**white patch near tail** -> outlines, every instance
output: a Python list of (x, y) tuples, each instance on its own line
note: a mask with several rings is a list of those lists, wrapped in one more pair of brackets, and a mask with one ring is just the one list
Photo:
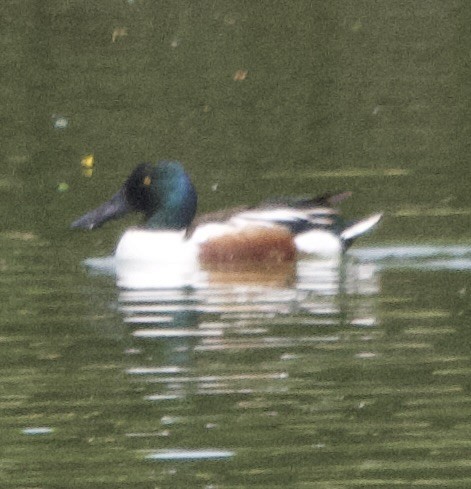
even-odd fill
[(299, 252), (311, 255), (315, 255), (321, 258), (328, 258), (339, 257), (342, 252), (342, 243), (338, 236), (331, 232), (326, 230), (316, 229), (312, 229), (312, 230), (296, 235), (295, 240), (296, 247)]
[(383, 215), (382, 213), (378, 213), (356, 222), (342, 231), (340, 235), (341, 239), (345, 241), (355, 238), (362, 235), (368, 231), (378, 223), (381, 219)]

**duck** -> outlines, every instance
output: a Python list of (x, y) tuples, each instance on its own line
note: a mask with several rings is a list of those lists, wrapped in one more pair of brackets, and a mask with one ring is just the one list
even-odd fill
[(95, 230), (110, 220), (119, 218), (131, 212), (143, 213), (145, 220), (143, 226), (127, 229), (119, 240), (115, 252), (116, 260), (137, 261), (143, 263), (198, 263), (202, 265), (229, 268), (235, 264), (247, 263), (272, 266), (295, 261), (301, 256), (314, 256), (318, 258), (339, 258), (345, 253), (355, 240), (375, 227), (382, 218), (383, 213), (376, 213), (360, 220), (344, 221), (336, 207), (352, 193), (327, 194), (317, 197), (284, 197), (265, 200), (257, 205), (244, 205), (197, 216), (197, 192), (188, 173), (180, 161), (162, 160), (155, 163), (141, 163), (132, 172), (118, 191), (106, 202), (72, 222), (71, 227), (75, 229)]

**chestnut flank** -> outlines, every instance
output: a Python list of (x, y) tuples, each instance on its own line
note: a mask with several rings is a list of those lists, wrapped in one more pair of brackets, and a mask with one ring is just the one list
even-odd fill
[(203, 265), (232, 264), (247, 263), (260, 263), (266, 265), (289, 262), (295, 260), (296, 249), (292, 234), (287, 229), (272, 227), (251, 227), (243, 230), (237, 233), (231, 233), (209, 240), (201, 245), (199, 257), (200, 261)]

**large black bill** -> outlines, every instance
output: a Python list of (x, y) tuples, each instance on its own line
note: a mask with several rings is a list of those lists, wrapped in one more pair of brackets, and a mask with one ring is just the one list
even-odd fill
[(111, 199), (95, 209), (87, 213), (73, 222), (71, 225), (72, 228), (88, 229), (89, 230), (93, 229), (102, 225), (109, 220), (119, 218), (132, 210), (125, 197), (124, 189), (122, 189), (111, 198)]

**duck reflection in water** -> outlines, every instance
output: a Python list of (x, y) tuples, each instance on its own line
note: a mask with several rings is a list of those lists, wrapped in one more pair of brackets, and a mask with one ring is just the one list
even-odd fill
[(371, 264), (348, 262), (346, 271), (308, 261), (299, 263), (300, 278), (291, 286), (248, 284), (207, 284), (201, 287), (146, 290), (120, 290), (118, 305), (125, 322), (129, 326), (134, 350), (139, 353), (134, 362), (141, 360), (144, 366), (134, 366), (127, 373), (146, 384), (147, 400), (160, 401), (196, 395), (242, 395), (287, 389), (290, 384), (284, 362), (276, 362), (276, 368), (266, 371), (261, 367), (255, 370), (239, 364), (238, 358), (252, 358), (249, 365), (265, 359), (280, 356), (295, 362), (298, 351), (347, 348), (350, 340), (346, 341), (338, 331), (349, 331), (346, 338), (365, 337), (376, 325), (376, 302), (379, 285), (375, 266)]

